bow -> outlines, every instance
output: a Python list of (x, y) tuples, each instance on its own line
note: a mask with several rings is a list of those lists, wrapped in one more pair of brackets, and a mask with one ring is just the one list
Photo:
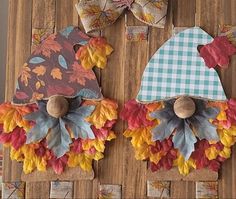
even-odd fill
[(81, 0), (77, 5), (76, 3), (76, 8), (80, 17), (82, 23), (86, 32), (86, 33), (94, 30), (98, 30), (103, 28), (114, 23), (119, 17), (125, 9), (129, 9), (134, 15), (137, 19), (151, 26), (160, 27), (158, 28), (163, 28), (165, 23), (166, 19), (167, 8), (168, 0)]

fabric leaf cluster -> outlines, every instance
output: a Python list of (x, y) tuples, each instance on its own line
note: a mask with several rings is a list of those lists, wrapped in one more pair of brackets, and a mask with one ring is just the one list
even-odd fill
[[(143, 104), (133, 100), (127, 102), (121, 112), (120, 117), (124, 120), (128, 122), (128, 127), (124, 133), (124, 137), (131, 138), (131, 143), (135, 152), (135, 156), (137, 160), (148, 160), (150, 163), (150, 169), (154, 172), (162, 168), (168, 170), (174, 167), (178, 167), (180, 174), (186, 175), (194, 169), (208, 168), (214, 171), (218, 171), (222, 163), (231, 156), (231, 147), (235, 144), (236, 138), (236, 126), (235, 122), (236, 114), (235, 108), (236, 100), (231, 98), (228, 102), (215, 102), (195, 101), (197, 108), (195, 114), (186, 120), (176, 118), (176, 116), (173, 112), (172, 108), (173, 102), (169, 101), (163, 102), (156, 102), (147, 104)], [(139, 120), (139, 118), (143, 118), (145, 122), (143, 120)], [(129, 107), (139, 107), (137, 108), (131, 108)]]
[(84, 68), (88, 70), (96, 66), (99, 68), (105, 68), (105, 67), (107, 63), (107, 56), (111, 54), (113, 50), (111, 46), (108, 44), (104, 38), (93, 38), (89, 40), (88, 44), (85, 45), (80, 47), (76, 54), (76, 59), (79, 60), (80, 60), (81, 64)]
[[(10, 147), (10, 155), (12, 160), (23, 162), (23, 169), (26, 174), (30, 173), (35, 170), (44, 171), (49, 167), (52, 167), (56, 174), (60, 174), (64, 171), (65, 167), (74, 167), (78, 166), (85, 171), (90, 171), (92, 168), (92, 161), (102, 159), (106, 141), (110, 141), (116, 137), (115, 133), (111, 130), (117, 119), (117, 104), (110, 100), (104, 99), (100, 101), (84, 100), (79, 96), (73, 100), (70, 98), (70, 109), (66, 115), (57, 119), (50, 116), (46, 111), (46, 105), (45, 101), (38, 101), (38, 107), (34, 104), (23, 107), (19, 107), (8, 103), (1, 105), (2, 107), (0, 114), (0, 142), (4, 144), (6, 147)], [(86, 91), (81, 92), (89, 97), (94, 94)], [(9, 113), (16, 116), (12, 117), (12, 121), (7, 119)], [(9, 128), (9, 121), (11, 124), (12, 128)]]

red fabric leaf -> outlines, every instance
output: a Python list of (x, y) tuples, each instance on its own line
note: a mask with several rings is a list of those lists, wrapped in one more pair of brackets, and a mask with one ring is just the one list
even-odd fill
[(177, 154), (176, 150), (172, 148), (172, 149), (168, 151), (166, 155), (162, 157), (160, 161), (156, 164), (152, 162), (151, 161), (150, 167), (152, 172), (154, 172), (162, 168), (167, 169), (165, 170), (170, 170), (173, 166), (173, 161), (177, 158)]
[(204, 46), (200, 49), (200, 55), (204, 60), (206, 64), (209, 68), (213, 68), (217, 66), (218, 65), (223, 68), (227, 68), (229, 64), (229, 57), (236, 53), (236, 48), (228, 41), (227, 37), (223, 36), (224, 37), (216, 37), (213, 41), (213, 42)]
[(78, 153), (82, 153), (83, 152), (82, 143), (82, 142), (80, 138), (79, 139), (73, 140), (72, 147), (72, 151), (78, 154)]
[(168, 138), (170, 139), (166, 139), (161, 142), (160, 141), (156, 141), (156, 145), (151, 147), (151, 152), (154, 153), (154, 154), (162, 151), (163, 152), (165, 152), (165, 154), (160, 160), (158, 163), (159, 164), (151, 163), (151, 169), (153, 172), (158, 170), (161, 168), (165, 168), (163, 169), (170, 170), (173, 166), (173, 162), (177, 157), (177, 150), (173, 148), (173, 146), (172, 137)]
[(160, 141), (156, 141), (156, 145), (155, 146), (151, 146), (151, 151), (153, 154), (157, 153), (161, 151), (167, 152), (171, 150), (173, 145), (172, 140), (171, 142), (172, 138), (168, 138), (170, 139), (166, 139), (161, 142)]
[(199, 140), (195, 145), (195, 152), (194, 150), (191, 156), (191, 158), (193, 158), (196, 162), (196, 168), (199, 169), (204, 168), (208, 166), (210, 161), (208, 159), (205, 154), (205, 150), (210, 147), (210, 145), (208, 141), (206, 140)]
[(210, 161), (210, 163), (208, 167), (210, 169), (216, 172), (218, 172), (218, 170), (219, 170), (221, 165), (218, 161), (214, 160)]
[(51, 153), (47, 147), (46, 139), (41, 140), (38, 144), (38, 148), (35, 149), (35, 152), (37, 156), (41, 157), (45, 156), (46, 152), (48, 152), (50, 154)]
[(91, 127), (96, 138), (98, 138), (100, 140), (106, 140), (107, 136), (108, 138), (109, 132), (113, 126), (115, 124), (116, 120), (111, 120), (113, 121), (108, 121), (106, 122), (104, 127), (99, 129), (98, 129), (94, 126)]
[(235, 125), (236, 123), (236, 100), (234, 99), (230, 99), (228, 102), (228, 109), (226, 111), (227, 116), (228, 120), (230, 123)]
[(57, 95), (61, 95), (70, 96), (74, 93), (74, 89), (68, 86), (66, 86), (50, 85), (47, 90), (47, 94), (48, 96)]
[(68, 157), (65, 153), (65, 155), (57, 159), (55, 156), (51, 157), (53, 158), (49, 160), (48, 164), (51, 165), (51, 166), (55, 172), (57, 174), (61, 174), (64, 170), (66, 166), (68, 159)]
[(14, 149), (18, 150), (21, 146), (25, 144), (26, 140), (26, 133), (23, 128), (16, 127), (11, 133), (6, 133), (2, 132), (0, 135), (0, 142), (4, 144), (11, 144)]
[(125, 104), (123, 109), (120, 113), (120, 115), (121, 119), (129, 121), (128, 122), (128, 128), (132, 130), (138, 128), (145, 126), (149, 126), (154, 125), (154, 121), (151, 121), (146, 118), (148, 111), (145, 105), (136, 102), (136, 100), (130, 100)]

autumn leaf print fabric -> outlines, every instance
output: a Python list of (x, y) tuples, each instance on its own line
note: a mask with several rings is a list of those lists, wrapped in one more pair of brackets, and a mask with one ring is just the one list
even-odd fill
[[(104, 38), (91, 38), (84, 34), (77, 28), (72, 28), (70, 27), (58, 33), (51, 35), (38, 46), (23, 66), (22, 71), (19, 77), (16, 92), (13, 98), (13, 103), (20, 104), (32, 103), (41, 99), (47, 99), (52, 95), (59, 94), (68, 97), (76, 96), (79, 91), (84, 88), (88, 88), (97, 94), (97, 98), (103, 98), (94, 72), (90, 69), (97, 65), (99, 67), (104, 68), (107, 62), (107, 56), (113, 51), (112, 47), (108, 44)], [(73, 47), (77, 44), (82, 44), (76, 55)]]

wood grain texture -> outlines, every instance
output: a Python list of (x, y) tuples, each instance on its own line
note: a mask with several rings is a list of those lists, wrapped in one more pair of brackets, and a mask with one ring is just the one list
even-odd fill
[[(8, 42), (7, 46), (8, 50), (7, 52), (6, 75), (6, 85), (5, 96), (6, 100), (11, 100), (15, 88), (16, 80), (19, 74), (20, 69), (29, 55), (30, 55), (31, 39), (31, 20), (32, 0), (22, 0), (20, 1), (9, 1), (9, 13), (10, 13), (8, 21)], [(8, 182), (20, 180), (20, 177), (22, 164), (20, 164), (15, 161), (10, 161), (10, 154), (9, 149), (4, 148), (4, 154), (3, 169), (4, 167), (3, 180), (4, 182)]]
[[(135, 98), (140, 86), (142, 74), (148, 61), (156, 51), (172, 34), (172, 25), (179, 27), (191, 27), (195, 25), (200, 26), (214, 37), (217, 33), (219, 24), (223, 24), (236, 25), (236, 0), (169, 0), (167, 23), (164, 29), (149, 27), (148, 41), (136, 42), (128, 42), (125, 38), (125, 25), (143, 25), (144, 24), (135, 19), (131, 13), (127, 10), (127, 24), (125, 24), (125, 20), (124, 15), (113, 25), (101, 31), (102, 36), (106, 37), (109, 43), (113, 46), (114, 50), (113, 54), (109, 58), (107, 68), (101, 71), (95, 68), (95, 71), (102, 89), (104, 96), (118, 101), (120, 111), (125, 101)], [(15, 84), (20, 68), (30, 53), (32, 28), (51, 28), (57, 31), (67, 26), (80, 24), (74, 5), (79, 0), (9, 0), (8, 47), (7, 57), (6, 80), (6, 99), (10, 100), (15, 88)], [(100, 184), (115, 184), (122, 185), (122, 197), (130, 199), (133, 198), (146, 198), (147, 164), (146, 162), (135, 160), (133, 149), (129, 140), (123, 137), (122, 133), (126, 127), (125, 123), (119, 120), (114, 130), (117, 132), (117, 139), (107, 144), (105, 152), (105, 158), (98, 162), (94, 162), (95, 179), (92, 181), (74, 181), (74, 198), (97, 198)], [(234, 146), (231, 159), (225, 162), (220, 173), (219, 188), (219, 198), (236, 198), (236, 155)], [(236, 97), (235, 77), (236, 75), (236, 57), (234, 57), (229, 68), (223, 71), (219, 70), (219, 72), (223, 85), (228, 97)], [(195, 198), (195, 182), (171, 182), (171, 198)], [(50, 183), (40, 182), (26, 182), (26, 198), (49, 198), (50, 187)], [(4, 181), (14, 181), (20, 179), (21, 169), (21, 165), (9, 160), (9, 150), (4, 150)], [(97, 36), (100, 32), (96, 32)]]
[[(173, 25), (176, 27), (191, 27), (195, 25), (196, 4), (195, 0), (180, 0), (176, 1), (172, 1), (172, 5), (173, 5), (172, 9), (173, 13)], [(193, 182), (172, 182), (171, 185), (171, 197), (180, 198), (186, 198), (190, 199), (191, 198), (195, 198), (195, 183)]]

